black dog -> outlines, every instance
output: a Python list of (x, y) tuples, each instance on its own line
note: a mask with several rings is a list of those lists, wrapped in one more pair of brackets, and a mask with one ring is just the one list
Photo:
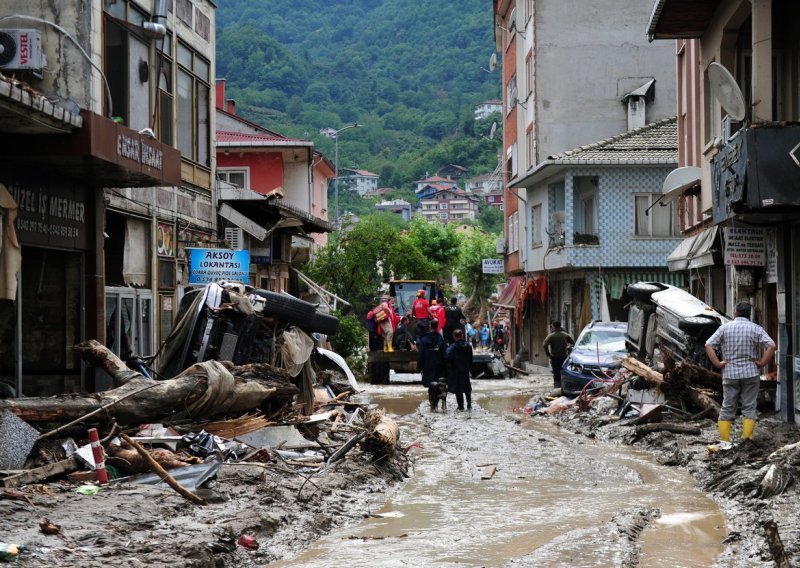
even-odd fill
[(442, 411), (444, 412), (446, 411), (447, 391), (447, 381), (445, 377), (439, 377), (437, 385), (437, 394), (438, 400), (441, 400)]

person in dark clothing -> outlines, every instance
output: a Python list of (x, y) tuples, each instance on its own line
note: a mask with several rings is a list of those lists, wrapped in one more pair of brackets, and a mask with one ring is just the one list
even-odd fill
[(457, 297), (452, 297), (449, 304), (444, 308), (445, 320), (445, 324), (443, 330), (445, 341), (449, 344), (454, 342), (453, 332), (457, 330), (463, 330), (463, 321), (466, 319), (460, 307), (457, 306)]
[(457, 410), (464, 411), (464, 398), (466, 398), (467, 409), (471, 411), (471, 393), (470, 370), (473, 354), (471, 345), (466, 341), (462, 330), (456, 329), (453, 333), (454, 342), (448, 347), (445, 356), (447, 371), (447, 392), (456, 394)]
[(569, 334), (562, 330), (559, 320), (551, 322), (551, 333), (546, 336), (543, 342), (543, 347), (546, 354), (549, 357), (553, 373), (554, 387), (561, 388), (561, 368), (569, 353), (569, 347), (575, 344), (574, 340)]
[(414, 350), (415, 345), (414, 345), (411, 333), (411, 326), (410, 317), (407, 315), (402, 318), (395, 331), (393, 337), (393, 347), (395, 350), (406, 351)]
[(435, 411), (439, 401), (439, 379), (446, 376), (446, 372), (444, 356), (446, 347), (443, 338), (433, 326), (429, 325), (427, 331), (417, 339), (418, 361), (418, 368), (421, 372), (423, 385), (428, 388), (431, 411)]

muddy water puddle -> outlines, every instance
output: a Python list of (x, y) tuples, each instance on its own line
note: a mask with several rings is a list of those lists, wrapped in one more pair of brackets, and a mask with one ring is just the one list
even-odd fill
[[(724, 519), (716, 504), (695, 488), (689, 475), (679, 469), (660, 466), (650, 456), (558, 430), (554, 425), (511, 413), (529, 400), (530, 394), (506, 381), (478, 381), (473, 413), (454, 412), (454, 400), (447, 413), (429, 413), (424, 389), (419, 384), (383, 387), (370, 393), (370, 399), (396, 417), (401, 425), (404, 446), (419, 441), (412, 477), (382, 507), (361, 523), (323, 537), (303, 553), (276, 566), (322, 567), (345, 562), (349, 566), (495, 566), (516, 565), (557, 566), (626, 566), (635, 557), (640, 567), (696, 567), (713, 565), (726, 533)], [(649, 511), (657, 511), (647, 523), (639, 520)]]

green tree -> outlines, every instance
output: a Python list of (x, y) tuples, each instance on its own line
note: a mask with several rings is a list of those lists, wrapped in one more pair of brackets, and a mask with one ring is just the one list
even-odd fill
[(310, 277), (332, 292), (351, 303), (356, 314), (362, 315), (371, 308), (383, 282), (392, 275), (398, 278), (432, 278), (435, 273), (435, 266), (416, 246), (407, 232), (399, 233), (395, 225), (384, 216), (376, 215), (357, 223), (350, 231), (340, 231), (329, 235), (329, 243), (319, 251), (314, 259), (306, 268)]
[(481, 228), (485, 233), (498, 234), (502, 233), (503, 225), (503, 213), (502, 209), (481, 202), (479, 205), (479, 213), (477, 217), (477, 226)]
[(459, 254), (459, 250), (462, 244), (462, 236), (457, 232), (454, 224), (442, 225), (438, 223), (429, 222), (423, 216), (416, 216), (411, 220), (409, 237), (419, 251), (435, 266), (437, 279), (444, 279), (451, 275), (453, 266)]
[(456, 275), (462, 286), (462, 291), (468, 296), (465, 305), (465, 311), (473, 311), (489, 297), (493, 291), (495, 286), (503, 280), (504, 274), (483, 274), (483, 259), (502, 258), (496, 252), (496, 236), (477, 229), (473, 229), (465, 234), (464, 241), (454, 267)]

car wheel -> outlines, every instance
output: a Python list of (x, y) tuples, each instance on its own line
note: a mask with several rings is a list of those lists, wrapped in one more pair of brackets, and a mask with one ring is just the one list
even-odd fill
[(691, 316), (681, 319), (678, 323), (678, 327), (687, 334), (695, 338), (703, 341), (712, 335), (721, 324), (716, 320), (708, 317), (700, 316)]
[(641, 282), (633, 283), (628, 285), (626, 290), (628, 295), (635, 299), (643, 301), (649, 301), (653, 293), (661, 291), (661, 287), (655, 284)]
[(340, 323), (339, 318), (323, 312), (317, 311), (311, 321), (307, 326), (303, 326), (303, 329), (311, 333), (320, 333), (332, 336), (338, 332)]
[(266, 300), (263, 311), (263, 315), (275, 318), (287, 323), (300, 326), (308, 326), (312, 321), (316, 312), (316, 307), (310, 303), (287, 294), (278, 293), (260, 289), (255, 289), (251, 292)]
[(389, 363), (385, 362), (376, 362), (368, 365), (368, 369), (370, 384), (389, 384), (390, 368)]

